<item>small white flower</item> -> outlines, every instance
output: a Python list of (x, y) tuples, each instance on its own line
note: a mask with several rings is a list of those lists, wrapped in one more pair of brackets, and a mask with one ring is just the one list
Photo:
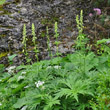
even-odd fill
[(61, 66), (54, 66), (55, 69), (57, 69), (61, 68)]
[(35, 82), (36, 87), (38, 88), (38, 87), (43, 85), (44, 83), (44, 81), (37, 81), (39, 82)]
[(15, 71), (12, 70), (8, 70), (8, 73), (13, 73)]
[(2, 81), (0, 78), (0, 83)]
[(27, 86), (23, 87), (25, 88), (29, 88), (28, 84)]
[(110, 41), (106, 41), (106, 44), (110, 44)]
[(25, 71), (21, 73), (21, 75), (25, 75), (27, 73)]
[[(53, 68), (57, 69), (61, 68), (61, 66), (53, 66)], [(52, 68), (52, 66), (48, 66), (47, 69)]]
[(8, 70), (12, 70), (16, 68), (16, 66), (10, 66), (10, 67), (6, 69)]
[(19, 80), (24, 79), (24, 76), (19, 76), (17, 80), (17, 81), (21, 81)]
[(27, 106), (24, 106), (20, 109), (22, 110), (26, 110), (27, 108)]
[(17, 67), (15, 66), (11, 66), (5, 69), (9, 72), (7, 73), (10, 73), (15, 72), (13, 70)]
[(51, 68), (53, 66), (48, 66), (47, 69)]
[(2, 103), (0, 103), (0, 106), (2, 106)]

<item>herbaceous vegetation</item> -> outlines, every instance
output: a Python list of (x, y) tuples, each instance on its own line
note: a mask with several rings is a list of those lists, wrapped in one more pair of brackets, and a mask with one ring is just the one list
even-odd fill
[(0, 0), (0, 5), (3, 5), (4, 4), (6, 0)]
[(55, 34), (56, 35), (54, 35), (56, 39), (55, 43), (56, 47), (56, 56), (57, 56), (61, 55), (58, 50), (58, 46), (60, 43), (60, 41), (58, 41), (59, 34), (58, 31), (58, 25), (56, 21), (54, 26)]
[[(48, 60), (41, 61), (34, 63), (31, 65), (21, 65), (17, 67), (15, 66), (11, 66), (7, 68), (6, 67), (7, 72), (4, 72), (4, 66), (0, 64), (0, 110), (109, 110), (110, 108), (110, 53), (110, 49), (108, 43), (110, 40), (108, 39), (104, 39), (97, 41), (96, 45), (100, 47), (96, 54), (90, 50), (92, 48), (87, 48), (87, 44), (89, 40), (90, 39), (87, 39), (85, 34), (83, 34), (83, 12), (81, 9), (80, 15), (77, 15), (76, 18), (77, 26), (79, 34), (76, 40), (75, 44), (76, 44), (75, 48), (76, 50), (73, 54), (69, 54), (65, 57), (59, 57), (58, 47), (59, 43), (58, 39), (59, 33), (58, 35), (58, 30), (57, 21), (55, 24), (55, 28), (56, 48), (57, 46), (56, 54), (58, 57)], [(27, 43), (26, 26), (27, 25), (24, 25), (23, 30), (23, 42), (22, 42), (24, 46), (23, 51), (26, 57), (28, 63), (28, 55), (26, 41)], [(36, 43), (37, 37), (36, 37), (34, 24), (32, 24), (32, 40), (34, 44), (35, 47), (34, 52), (36, 53), (36, 57), (38, 60), (38, 55), (37, 57), (38, 52)], [(52, 57), (51, 53), (51, 49), (49, 45), (50, 41), (49, 35), (48, 32), (48, 26), (46, 30), (47, 32), (47, 41), (48, 49), (50, 57)]]
[(38, 62), (38, 54), (39, 50), (38, 52), (38, 47), (36, 43), (36, 39), (37, 39), (35, 32), (35, 27), (33, 22), (32, 25), (32, 32), (33, 38), (32, 39), (34, 46), (34, 51), (36, 55), (35, 55)]
[(27, 62), (30, 62), (30, 60), (28, 56), (27, 45), (27, 39), (28, 41), (27, 36), (26, 29), (26, 25), (24, 23), (23, 30), (23, 38), (22, 42), (23, 46), (24, 46), (22, 51), (25, 55), (25, 58)]
[(46, 30), (47, 42), (47, 46), (50, 58), (52, 58), (53, 55), (52, 54), (50, 43), (49, 30), (47, 25)]

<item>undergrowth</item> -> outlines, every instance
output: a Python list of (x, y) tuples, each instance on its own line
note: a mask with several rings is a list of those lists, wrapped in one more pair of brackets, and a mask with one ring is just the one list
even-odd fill
[(0, 5), (3, 5), (4, 4), (6, 0), (0, 0)]
[[(76, 50), (74, 54), (69, 54), (65, 57), (57, 57), (50, 60), (46, 60), (34, 63), (35, 64), (29, 65), (21, 65), (17, 67), (12, 67), (12, 66), (6, 69), (8, 71), (4, 71), (3, 65), (0, 65), (0, 110), (109, 110), (110, 108), (110, 59), (109, 48), (107, 45), (107, 41), (109, 41), (109, 39), (103, 40), (101, 40), (97, 42), (97, 46), (101, 47), (96, 55), (93, 51), (91, 51), (86, 48), (87, 41), (88, 41), (84, 34), (83, 33), (83, 21), (82, 23), (83, 18), (82, 11), (81, 12), (81, 16), (76, 18), (78, 24), (77, 24), (79, 32), (80, 32), (76, 41)], [(33, 37), (34, 39), (35, 35), (33, 32)], [(50, 48), (48, 45), (48, 49), (50, 52)], [(47, 36), (48, 34), (48, 28), (47, 30)], [(24, 38), (26, 37), (24, 33)], [(103, 46), (105, 48), (102, 50)], [(32, 41), (35, 42), (35, 39)], [(56, 34), (57, 36), (57, 32), (56, 30)], [(48, 42), (49, 44), (49, 40), (48, 38)], [(25, 46), (24, 44), (24, 48), (26, 48)]]

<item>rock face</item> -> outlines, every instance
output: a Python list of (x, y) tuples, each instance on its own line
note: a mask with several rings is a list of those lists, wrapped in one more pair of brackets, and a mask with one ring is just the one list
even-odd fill
[[(49, 28), (49, 33), (51, 41), (52, 42), (54, 42), (55, 38), (53, 37), (54, 35), (54, 24), (57, 20), (58, 24), (59, 32), (59, 39), (61, 42), (60, 50), (64, 53), (68, 52), (73, 51), (71, 47), (72, 47), (73, 43), (72, 43), (73, 38), (77, 35), (75, 19), (76, 14), (79, 14), (79, 12), (81, 9), (80, 7), (76, 7), (78, 3), (83, 3), (82, 0), (77, 1), (75, 0), (6, 0), (6, 3), (2, 6), (0, 6), (0, 48), (0, 52), (7, 51), (11, 51), (11, 53), (18, 52), (22, 50), (22, 30), (24, 24), (26, 24), (27, 28), (28, 42), (28, 48), (32, 48), (32, 44), (31, 39), (32, 41), (31, 28), (31, 24), (34, 23), (36, 28), (37, 42), (41, 51), (45, 53), (47, 47), (46, 42), (46, 26), (50, 27)], [(53, 49), (54, 50), (55, 50), (54, 45), (52, 45)], [(85, 7), (84, 3), (83, 5), (84, 9)], [(43, 58), (41, 57), (41, 59), (45, 59)]]

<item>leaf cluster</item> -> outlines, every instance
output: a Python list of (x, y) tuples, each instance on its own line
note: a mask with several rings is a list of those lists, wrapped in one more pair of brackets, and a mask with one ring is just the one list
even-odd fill
[[(95, 85), (85, 72), (89, 72), (92, 68), (96, 67), (96, 62), (91, 59), (95, 57), (96, 56), (92, 53), (91, 53), (85, 57), (79, 53), (75, 53), (77, 54), (69, 55), (64, 58), (57, 57), (57, 58), (51, 60), (38, 62), (33, 64), (34, 65), (22, 65), (17, 67), (15, 70), (19, 72), (13, 76), (8, 73), (4, 73), (2, 77), (0, 79), (1, 80), (0, 85), (0, 102), (3, 104), (0, 107), (1, 110), (12, 110), (21, 109), (26, 106), (28, 110), (65, 110), (73, 110), (77, 109), (81, 110), (89, 107), (88, 101), (94, 96), (94, 90), (91, 86)], [(44, 84), (38, 87), (36, 87), (35, 82), (39, 82), (37, 81), (44, 81)], [(86, 60), (85, 67), (86, 65), (85, 71), (83, 71), (84, 65), (84, 57)], [(87, 67), (88, 63), (90, 64), (91, 62), (91, 66)], [(79, 61), (79, 55), (81, 59)], [(85, 76), (89, 78), (87, 80)], [(80, 63), (80, 68), (79, 66)]]
[[(51, 60), (47, 60), (38, 62), (31, 65), (23, 65), (19, 66), (16, 68), (17, 74), (11, 75), (8, 73), (4, 73), (0, 78), (0, 102), (3, 104), (0, 107), (1, 110), (14, 110), (26, 108), (26, 110), (87, 110), (85, 109), (90, 110), (93, 106), (95, 103), (98, 107), (98, 103), (100, 106), (100, 100), (103, 102), (102, 105), (106, 102), (107, 104), (109, 101), (109, 84), (110, 80), (109, 79), (110, 75), (108, 74), (110, 71), (109, 66), (106, 66), (107, 62), (108, 64), (108, 59), (105, 58), (101, 56), (97, 56), (92, 52), (85, 54), (84, 54), (80, 52), (75, 52), (77, 53), (67, 55), (65, 58), (58, 57)], [(45, 83), (37, 88), (35, 82), (39, 82), (37, 81), (42, 81)], [(107, 97), (102, 100), (102, 94), (103, 95)], [(102, 69), (100, 66), (101, 64), (103, 67)]]

